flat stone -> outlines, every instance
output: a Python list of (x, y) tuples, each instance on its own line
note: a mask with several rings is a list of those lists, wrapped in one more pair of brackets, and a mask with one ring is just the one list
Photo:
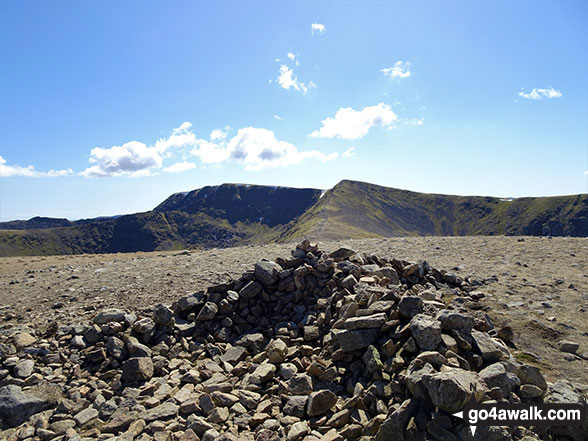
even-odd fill
[(385, 313), (378, 313), (371, 315), (366, 316), (352, 317), (347, 319), (344, 324), (345, 328), (350, 330), (363, 329), (372, 329), (379, 328), (387, 321), (387, 317)]
[(374, 342), (377, 338), (379, 333), (377, 329), (364, 329), (360, 330), (347, 330), (336, 333), (336, 338), (341, 348), (345, 352), (349, 352), (366, 348)]
[(98, 418), (99, 414), (98, 410), (92, 407), (89, 407), (76, 414), (73, 418), (76, 423), (80, 428), (84, 426), (91, 421), (96, 418)]
[(580, 344), (572, 341), (564, 340), (559, 343), (559, 351), (574, 354), (578, 351)]
[(104, 324), (111, 322), (124, 322), (125, 318), (125, 311), (120, 309), (108, 309), (102, 311), (98, 313), (94, 319), (94, 323), (99, 325)]
[(251, 281), (245, 285), (239, 292), (239, 296), (242, 298), (246, 299), (250, 299), (254, 298), (260, 293), (262, 289), (262, 285), (256, 281)]

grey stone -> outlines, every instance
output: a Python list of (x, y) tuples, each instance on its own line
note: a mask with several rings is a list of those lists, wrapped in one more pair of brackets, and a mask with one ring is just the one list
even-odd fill
[(118, 309), (107, 309), (109, 310), (104, 310), (98, 313), (94, 319), (94, 323), (99, 325), (104, 324), (111, 322), (124, 322), (125, 318), (125, 311)]
[(440, 372), (423, 376), (423, 381), (434, 406), (438, 407), (451, 414), (461, 411), (473, 399), (479, 401), (483, 396), (486, 389), (485, 385), (480, 378), (475, 372), (467, 371), (462, 369), (454, 368)]
[(350, 352), (355, 350), (367, 348), (370, 345), (378, 338), (378, 329), (363, 329), (361, 330), (347, 330), (336, 333), (336, 338), (342, 350), (346, 352)]
[(309, 374), (303, 373), (293, 375), (288, 381), (288, 387), (291, 394), (296, 395), (307, 395), (313, 391), (312, 380)]
[(502, 346), (489, 335), (486, 333), (475, 330), (472, 330), (471, 333), (475, 347), (479, 352), (485, 362), (490, 363), (499, 361), (507, 354), (508, 350)]
[(143, 334), (151, 332), (155, 327), (155, 322), (150, 318), (143, 318), (134, 322), (133, 326), (132, 327), (133, 331), (134, 331), (140, 334)]
[(420, 349), (426, 351), (435, 350), (442, 341), (441, 334), (441, 322), (423, 314), (417, 314), (411, 319), (410, 328), (411, 333), (416, 343)]
[(239, 292), (239, 296), (242, 298), (246, 299), (250, 299), (254, 298), (260, 293), (262, 289), (262, 285), (259, 283), (255, 281), (251, 281), (245, 285)]
[(122, 364), (122, 381), (126, 383), (144, 382), (150, 379), (154, 373), (154, 368), (152, 359), (148, 357), (135, 357), (129, 359)]
[(304, 417), (308, 396), (306, 395), (294, 395), (288, 397), (283, 409), (284, 414), (287, 415), (294, 416), (301, 419)]
[(251, 375), (250, 382), (254, 384), (262, 384), (268, 381), (272, 378), (276, 371), (276, 366), (270, 363), (265, 363), (258, 366)]
[(266, 286), (275, 284), (279, 279), (279, 275), (283, 268), (278, 264), (274, 262), (266, 260), (261, 260), (256, 263), (254, 271), (254, 276), (257, 281)]
[(13, 385), (8, 385), (0, 388), (0, 418), (4, 423), (10, 427), (18, 426), (27, 420), (31, 416), (44, 410), (51, 405), (49, 398), (41, 398), (27, 394), (19, 386)]
[(366, 316), (352, 317), (347, 319), (344, 324), (346, 329), (354, 330), (359, 329), (368, 329), (379, 328), (387, 321), (387, 317), (385, 313), (379, 313), (375, 314)]
[(403, 296), (399, 302), (398, 307), (398, 312), (402, 317), (410, 319), (416, 315), (421, 313), (423, 309), (423, 302), (421, 298), (417, 296)]
[(312, 392), (308, 399), (307, 408), (307, 412), (310, 417), (321, 415), (326, 413), (336, 404), (337, 400), (337, 396), (332, 391), (328, 390), (319, 390), (321, 391)]
[(338, 259), (343, 260), (347, 259), (351, 257), (357, 253), (355, 250), (348, 248), (342, 247), (330, 253), (329, 256), (330, 257), (334, 259)]
[(170, 308), (162, 304), (157, 304), (153, 309), (153, 319), (156, 324), (163, 326), (173, 326), (174, 321), (173, 314)]
[(446, 310), (442, 310), (437, 314), (436, 319), (440, 321), (443, 330), (456, 330), (464, 334), (469, 335), (473, 328), (475, 324), (474, 318), (466, 314), (464, 314)]
[(564, 340), (559, 343), (559, 350), (562, 352), (570, 353), (574, 354), (578, 351), (580, 344), (572, 341), (570, 341)]
[(33, 374), (35, 364), (33, 360), (29, 359), (25, 359), (18, 362), (14, 367), (13, 373), (15, 377), (20, 378), (26, 378)]
[(196, 318), (196, 321), (209, 321), (213, 319), (216, 315), (218, 311), (218, 307), (215, 303), (211, 302), (206, 302), (200, 311)]
[(93, 407), (89, 407), (76, 414), (73, 418), (77, 425), (81, 427), (84, 426), (92, 420), (98, 418), (99, 414), (98, 410)]

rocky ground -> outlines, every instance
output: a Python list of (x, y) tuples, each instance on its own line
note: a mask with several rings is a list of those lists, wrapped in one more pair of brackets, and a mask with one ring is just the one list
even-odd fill
[[(101, 440), (118, 434), (120, 439), (215, 439), (222, 433), (242, 439), (353, 439), (363, 436), (384, 439), (395, 430), (405, 430), (409, 439), (467, 439), (467, 431), (445, 415), (455, 410), (453, 403), (472, 398), (457, 385), (454, 396), (437, 396), (434, 391), (450, 377), (463, 377), (463, 384), (477, 384), (478, 399), (517, 400), (547, 400), (557, 396), (580, 397), (588, 380), (586, 353), (588, 346), (588, 239), (470, 237), (466, 238), (418, 238), (344, 241), (319, 244), (327, 253), (346, 246), (365, 254), (330, 258), (318, 252), (291, 260), (293, 244), (182, 252), (0, 259), (1, 379), (0, 410), (6, 427), (24, 423), (17, 414), (8, 414), (2, 402), (28, 403), (24, 408), (52, 409), (39, 413), (18, 429), (3, 434), (14, 439), (73, 439), (78, 436)], [(282, 269), (268, 276), (251, 270), (260, 259), (281, 257)], [(518, 439), (526, 435), (522, 431), (490, 433), (487, 439)], [(443, 310), (461, 315), (458, 326), (442, 314)], [(282, 301), (272, 298), (274, 292), (289, 293)], [(536, 366), (553, 385), (548, 388)]]

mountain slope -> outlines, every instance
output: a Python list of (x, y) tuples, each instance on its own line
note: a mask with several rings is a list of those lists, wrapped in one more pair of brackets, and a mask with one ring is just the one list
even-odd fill
[(323, 197), (281, 235), (280, 241), (293, 240), (306, 236), (316, 239), (328, 239), (428, 235), (553, 235), (588, 236), (588, 195), (580, 195), (534, 198), (521, 198), (509, 200), (488, 197), (427, 194), (395, 189), (361, 182), (344, 180), (325, 193)]
[(345, 180), (323, 194), (320, 190), (233, 184), (225, 184), (172, 195), (151, 211), (128, 215), (71, 222), (64, 219), (34, 218), (28, 221), (14, 221), (0, 224), (0, 256), (126, 252), (164, 250), (200, 247), (223, 247), (254, 243), (282, 242), (307, 237), (320, 240), (333, 239), (402, 236), (445, 235), (519, 235), (588, 236), (588, 195), (579, 195), (506, 200), (492, 197), (458, 196), (419, 193)]
[(225, 184), (218, 186), (209, 186), (186, 193), (177, 193), (171, 196), (155, 208), (154, 211), (161, 212), (167, 212), (178, 211), (190, 214), (205, 214), (215, 218), (225, 219), (232, 224), (239, 222), (258, 222), (271, 227), (286, 224), (301, 214), (319, 199), (321, 190), (313, 189), (299, 189), (293, 188), (235, 184)]
[[(149, 212), (106, 218), (89, 219), (72, 222), (66, 220), (46, 218), (34, 218), (30, 220), (0, 223), (0, 256), (126, 252), (178, 249), (189, 247), (220, 247), (233, 246), (245, 243), (266, 243), (274, 241), (289, 222), (303, 213), (318, 200), (321, 190), (234, 184), (224, 184), (216, 187), (206, 187), (190, 192), (174, 194)], [(51, 224), (62, 225), (65, 220), (67, 226), (52, 228)]]

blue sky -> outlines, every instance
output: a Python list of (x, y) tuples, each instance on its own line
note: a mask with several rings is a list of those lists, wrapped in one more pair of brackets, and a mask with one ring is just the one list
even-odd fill
[(150, 210), (171, 193), (228, 182), (323, 188), (329, 188), (342, 179), (362, 180), (386, 186), (432, 193), (506, 196), (532, 196), (582, 193), (588, 190), (588, 3), (584, 1), (556, 1), (278, 2), (126, 2), (30, 1), (0, 1), (0, 219), (5, 220), (41, 215), (73, 219)]

